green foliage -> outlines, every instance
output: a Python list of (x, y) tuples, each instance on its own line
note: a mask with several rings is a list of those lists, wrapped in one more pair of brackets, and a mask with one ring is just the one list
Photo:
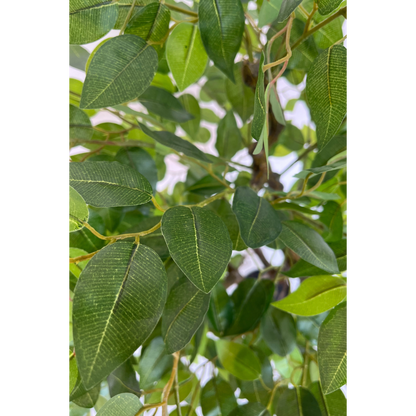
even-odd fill
[[(201, 409), (204, 416), (345, 416), (347, 402), (341, 389), (346, 383), (347, 208), (346, 199), (346, 49), (342, 43), (346, 7), (337, 0), (269, 0), (249, 2), (238, 0), (203, 0), (187, 2), (147, 0), (70, 0), (70, 66), (85, 73), (85, 81), (70, 79), (69, 135), (71, 151), (70, 176), (70, 359), (70, 414), (88, 416), (93, 407), (99, 416), (147, 416), (162, 407), (162, 415), (195, 416)], [(303, 106), (312, 119), (302, 127), (296, 115)], [(288, 167), (283, 156), (298, 162)]]

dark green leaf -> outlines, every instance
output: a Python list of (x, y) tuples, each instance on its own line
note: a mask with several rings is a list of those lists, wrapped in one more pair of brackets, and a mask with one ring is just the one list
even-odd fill
[(316, 399), (319, 405), (322, 415), (323, 416), (347, 416), (347, 401), (344, 395), (341, 390), (337, 390), (332, 393), (325, 395), (323, 393), (319, 381), (316, 381), (309, 386), (309, 389), (312, 393)]
[[(273, 114), (277, 122), (281, 124), (282, 125), (286, 125), (286, 121), (284, 115), (280, 102), (278, 99), (277, 92), (275, 88), (273, 87), (270, 93), (270, 102), (272, 109)], [(280, 142), (280, 137), (279, 140)]]
[(231, 412), (229, 416), (270, 416), (269, 412), (268, 411), (265, 407), (265, 406), (260, 403), (247, 403), (247, 404), (239, 406)]
[(343, 235), (343, 222), (342, 211), (341, 206), (337, 203), (333, 201), (329, 201), (325, 204), (323, 212), (320, 215), (320, 222), (327, 226), (328, 230), (323, 236), (327, 242), (334, 242), (342, 239)]
[(70, 197), (69, 216), (69, 231), (71, 232), (79, 230), (84, 227), (83, 222), (88, 222), (89, 214), (88, 208), (84, 200), (80, 194), (76, 190), (70, 186), (69, 188), (70, 192), (69, 193)]
[(142, 404), (138, 397), (132, 394), (128, 393), (124, 393), (114, 397), (106, 402), (100, 409), (97, 414), (97, 416), (135, 416), (141, 408)]
[(328, 161), (339, 153), (346, 150), (346, 136), (334, 136), (328, 143), (321, 151), (317, 153), (312, 163), (312, 168), (318, 167), (326, 165)]
[(319, 6), (318, 10), (321, 15), (327, 15), (332, 12), (336, 10), (342, 1), (343, 0), (318, 0), (318, 6)]
[(279, 142), (278, 140), (279, 145), (283, 145), (288, 149), (294, 151), (298, 151), (302, 149), (305, 141), (302, 132), (295, 126), (291, 124), (287, 124), (285, 128), (279, 137)]
[(131, 393), (136, 395), (140, 398), (140, 390), (139, 383), (136, 378), (136, 372), (135, 372), (130, 359), (128, 359), (108, 376), (107, 380), (109, 389), (110, 396), (113, 397), (119, 394), (124, 393)]
[(237, 126), (236, 120), (232, 111), (228, 111), (222, 120), (219, 122), (217, 132), (217, 138), (215, 146), (218, 151), (219, 155), (227, 159), (231, 159), (235, 154), (235, 153), (241, 149), (242, 143), (242, 139), (240, 131)]
[(327, 316), (329, 312), (325, 312), (318, 315), (305, 317), (299, 316), (296, 321), (297, 328), (300, 333), (307, 339), (314, 342), (312, 343), (316, 346), (318, 337), (320, 326)]
[(181, 128), (189, 135), (192, 140), (197, 141), (197, 134), (200, 128), (201, 110), (199, 106), (198, 101), (193, 95), (189, 94), (184, 94), (179, 97), (179, 100), (183, 106), (186, 111), (193, 116), (193, 119), (184, 123), (181, 123)]
[(224, 190), (225, 186), (220, 183), (216, 180), (210, 175), (207, 175), (202, 178), (189, 187), (188, 186), (187, 191), (196, 194), (200, 195), (209, 196), (220, 192)]
[(143, 343), (153, 330), (162, 313), (167, 291), (167, 279), (165, 269), (158, 255), (148, 247), (125, 241), (120, 241), (104, 248), (92, 258), (82, 273), (75, 289), (73, 312), (75, 349), (79, 371), (87, 389), (94, 386), (126, 360)]
[(312, 393), (304, 387), (296, 387), (292, 389), (286, 388), (279, 398), (277, 404), (276, 413), (280, 415), (281, 414), (285, 416), (322, 416), (318, 403)]
[(85, 71), (85, 66), (89, 56), (89, 52), (80, 46), (74, 45), (70, 45), (70, 66), (71, 66), (80, 70)]
[(254, 110), (254, 115), (251, 127), (251, 133), (253, 137), (259, 142), (261, 135), (265, 123), (266, 113), (265, 93), (264, 86), (264, 76), (263, 69), (264, 57), (264, 53), (262, 53), (259, 65), (259, 70), (256, 87), (255, 93)]
[(328, 165), (323, 166), (314, 168), (307, 169), (295, 175), (294, 176), (294, 177), (299, 178), (304, 178), (310, 174), (310, 173), (314, 173), (313, 174), (312, 176), (317, 175), (319, 175), (325, 172), (329, 172), (341, 169), (342, 168), (346, 167), (346, 158), (342, 159)]
[(220, 335), (223, 335), (227, 328), (231, 325), (233, 316), (233, 305), (230, 298), (221, 282), (219, 282), (214, 288), (211, 293), (210, 303), (209, 308), (207, 315), (211, 329)]
[[(81, 407), (88, 408), (93, 408), (98, 399), (100, 392), (100, 384), (99, 384), (87, 391), (82, 387), (80, 388), (84, 390), (82, 395), (77, 395), (77, 397), (72, 399), (72, 401), (76, 404)], [(74, 394), (77, 390), (77, 385), (71, 394), (75, 395)]]
[(203, 388), (201, 392), (201, 399), (200, 397), (202, 411), (204, 415), (217, 416), (228, 416), (232, 410), (237, 407), (237, 402), (232, 388), (228, 383), (219, 377), (213, 377)]
[(290, 15), (299, 5), (302, 1), (303, 0), (283, 0), (281, 7), (279, 11), (279, 14), (277, 18), (277, 22), (282, 22), (286, 20)]
[[(71, 357), (73, 358), (69, 360), (69, 391), (70, 395), (75, 386), (77, 382), (78, 376), (78, 369), (75, 357)], [(69, 353), (72, 354), (72, 352), (70, 349)]]
[(89, 118), (86, 113), (70, 103), (69, 112), (70, 116), (69, 120), (70, 132), (70, 139), (75, 139), (85, 141), (89, 141), (92, 137), (94, 132)]

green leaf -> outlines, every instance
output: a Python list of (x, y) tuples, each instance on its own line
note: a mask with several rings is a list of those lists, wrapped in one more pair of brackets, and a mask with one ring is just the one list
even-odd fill
[(161, 336), (153, 339), (145, 350), (139, 361), (138, 372), (140, 376), (140, 382), (142, 389), (150, 389), (154, 387), (156, 383), (160, 380), (168, 369), (172, 367), (173, 359), (172, 355), (168, 355), (166, 352), (165, 345)]
[(280, 23), (285, 21), (295, 9), (299, 6), (302, 1), (303, 0), (283, 0), (281, 7), (279, 11), (279, 14), (277, 18), (277, 22)]
[[(115, 29), (120, 30), (123, 26), (124, 23), (131, 8), (132, 2), (132, 0), (118, 0), (117, 2), (119, 6), (119, 16), (116, 24), (114, 28)], [(133, 15), (134, 16), (146, 5), (154, 2), (154, 0), (136, 0)]]
[(314, 276), (304, 280), (298, 289), (283, 299), (272, 303), (275, 307), (290, 313), (303, 316), (310, 316), (319, 314), (328, 310), (337, 305), (345, 299), (347, 289), (344, 279), (328, 275), (322, 276)]
[(265, 406), (260, 403), (247, 403), (247, 404), (239, 406), (232, 411), (229, 415), (230, 416), (270, 416), (270, 414), (266, 408), (265, 407)]
[(328, 165), (323, 166), (314, 168), (307, 169), (298, 173), (298, 174), (294, 175), (294, 177), (299, 178), (306, 178), (312, 171), (313, 175), (310, 176), (319, 175), (325, 172), (329, 172), (341, 169), (345, 167), (346, 167), (346, 158), (342, 159)]
[(215, 342), (219, 360), (223, 367), (233, 375), (242, 380), (254, 380), (260, 377), (261, 373), (261, 364), (258, 358), (252, 350), (245, 345), (223, 340), (218, 340)]
[(312, 118), (316, 125), (317, 138), (319, 149), (323, 149), (336, 133), (345, 117), (347, 111), (346, 98), (346, 63), (347, 55), (346, 48), (340, 45), (335, 45), (322, 52), (314, 61), (308, 73), (306, 91)]
[(140, 127), (145, 134), (152, 138), (156, 141), (163, 145), (171, 148), (188, 156), (204, 162), (212, 163), (211, 162), (204, 153), (191, 143), (181, 138), (170, 132), (166, 131), (155, 131), (151, 130), (143, 124), (139, 123)]
[(268, 1), (263, 1), (259, 14), (259, 18), (258, 25), (259, 27), (263, 27), (263, 26), (273, 22), (278, 16), (283, 0), (270, 0)]
[(131, 393), (137, 395), (139, 398), (141, 393), (139, 383), (136, 378), (136, 373), (133, 367), (130, 359), (128, 359), (109, 375), (107, 379), (109, 390), (110, 396), (113, 397), (123, 393)]
[[(343, 37), (343, 32), (342, 27), (345, 20), (344, 16), (340, 16), (324, 26), (318, 31), (313, 34), (314, 39), (317, 47), (321, 49), (326, 49), (332, 46), (332, 45)], [(316, 13), (313, 19), (316, 25), (321, 22), (327, 18)]]
[(208, 381), (203, 388), (201, 392), (201, 396), (200, 401), (203, 415), (220, 416), (228, 416), (232, 410), (237, 407), (237, 402), (233, 390), (229, 384), (221, 378), (217, 376)]
[(294, 221), (284, 221), (282, 232), (280, 233), (279, 240), (296, 253), (300, 257), (313, 265), (322, 269), (329, 273), (339, 273), (339, 271), (335, 255), (328, 245), (318, 233), (305, 225)]
[(327, 316), (329, 312), (325, 312), (321, 314), (308, 317), (304, 317), (298, 316), (296, 322), (298, 331), (307, 339), (314, 342), (312, 344), (316, 345), (318, 337), (320, 326)]
[(317, 381), (312, 383), (309, 387), (309, 389), (312, 393), (316, 399), (319, 405), (322, 415), (323, 416), (347, 416), (347, 401), (344, 395), (341, 390), (337, 390), (327, 395), (323, 394), (319, 381)]
[(257, 325), (267, 309), (273, 296), (274, 288), (273, 282), (269, 280), (245, 279), (238, 286), (231, 296), (234, 306), (234, 318), (232, 326), (226, 331), (226, 335), (234, 335), (243, 333), (254, 329)]
[[(303, 260), (299, 260), (289, 271), (282, 271), (283, 274), (289, 277), (304, 277), (309, 276), (320, 275), (325, 274), (325, 271)], [(345, 271), (347, 264), (347, 240), (346, 239), (331, 243), (328, 244), (331, 249), (334, 253), (336, 257), (338, 267), (340, 272)]]
[(254, 110), (254, 115), (251, 128), (251, 133), (254, 138), (259, 141), (264, 127), (266, 116), (265, 89), (264, 91), (264, 76), (263, 69), (264, 57), (264, 53), (262, 53), (259, 65), (259, 69), (256, 87), (255, 93)]
[(200, 31), (198, 26), (187, 23), (181, 23), (173, 30), (168, 39), (166, 50), (166, 56), (170, 71), (180, 91), (184, 90), (189, 86), (199, 80), (204, 72), (208, 62), (208, 56), (203, 46)]
[(70, 0), (70, 9), (69, 24), (70, 28), (69, 37), (69, 44), (76, 45), (87, 44), (96, 41), (108, 33), (114, 26), (117, 20), (118, 14), (118, 4), (105, 1), (95, 0)]
[(167, 291), (167, 279), (165, 269), (158, 255), (151, 249), (143, 245), (137, 245), (127, 241), (119, 241), (104, 248), (92, 258), (82, 273), (75, 289), (73, 311), (74, 333), (74, 341), (78, 366), (85, 388), (91, 388), (107, 376), (126, 360), (143, 343), (153, 330), (162, 313)]
[(141, 408), (142, 404), (138, 397), (132, 394), (128, 393), (123, 393), (112, 398), (105, 403), (100, 409), (97, 414), (97, 416), (135, 416)]
[[(69, 391), (70, 395), (75, 386), (77, 382), (78, 376), (78, 369), (75, 357), (73, 357), (73, 358), (69, 360)], [(72, 352), (70, 349), (69, 353), (72, 354)]]
[(317, 153), (312, 163), (312, 168), (319, 167), (326, 165), (329, 160), (333, 157), (342, 152), (346, 150), (346, 136), (334, 136), (325, 147), (324, 149)]
[(242, 147), (242, 139), (240, 131), (237, 126), (236, 120), (232, 111), (228, 111), (221, 121), (219, 122), (217, 132), (217, 138), (215, 146), (218, 151), (219, 155), (227, 159), (231, 159)]
[(135, 147), (137, 148), (126, 148), (120, 149), (115, 158), (120, 164), (128, 165), (135, 170), (144, 176), (149, 182), (152, 188), (154, 194), (156, 191), (156, 187), (158, 179), (157, 174), (157, 170), (155, 161), (145, 149)]
[(135, 99), (143, 93), (149, 86), (156, 72), (158, 63), (158, 57), (155, 49), (138, 36), (126, 35), (115, 37), (106, 42), (98, 49), (93, 58), (89, 67), (82, 92), (80, 106), (82, 108), (100, 108), (120, 104)]
[(318, 0), (317, 2), (319, 7), (318, 10), (321, 15), (327, 15), (332, 12), (336, 10), (343, 0)]
[(267, 312), (263, 317), (261, 323), (261, 334), (268, 347), (275, 353), (283, 357), (290, 354), (296, 346), (296, 325), (292, 316), (276, 308), (269, 308)]
[(267, 200), (257, 195), (251, 188), (246, 186), (242, 187), (237, 187), (234, 197), (233, 204), (233, 210), (237, 218), (240, 228), (242, 239), (248, 247), (257, 248), (272, 242), (278, 237), (282, 230), (282, 225), (274, 209)]
[(221, 184), (210, 175), (206, 175), (206, 176), (202, 178), (186, 189), (189, 192), (200, 195), (209, 196), (221, 192), (225, 189), (225, 186)]
[[(272, 91), (270, 93), (270, 103), (272, 107), (273, 114), (275, 118), (278, 123), (284, 126), (286, 125), (286, 121), (284, 115), (283, 110), (279, 101), (278, 98), (276, 89), (273, 87)], [(282, 138), (279, 138), (279, 143), (281, 139)]]
[(147, 110), (165, 119), (181, 123), (194, 119), (193, 116), (184, 109), (180, 101), (166, 90), (152, 86), (151, 86), (137, 99), (141, 104), (147, 108)]
[(89, 56), (89, 52), (80, 46), (74, 45), (70, 45), (70, 66), (71, 66), (78, 69), (82, 71), (85, 71), (85, 66)]
[[(91, 389), (87, 391), (85, 389), (83, 386), (81, 386), (82, 394), (77, 394), (76, 398), (72, 398), (71, 400), (77, 405), (84, 408), (93, 408), (99, 397), (100, 391), (100, 384), (98, 384)], [(77, 385), (71, 394), (75, 395), (74, 394), (77, 390)]]
[(305, 142), (304, 137), (301, 131), (297, 127), (293, 125), (288, 123), (285, 128), (280, 135), (278, 143), (284, 146), (288, 149), (293, 151), (297, 151), (302, 150)]
[(347, 306), (345, 301), (331, 311), (321, 326), (318, 341), (318, 359), (320, 378), (322, 386), (322, 390), (325, 395), (333, 392), (343, 386), (347, 381), (347, 355), (346, 332)]
[(177, 206), (167, 210), (162, 217), (162, 233), (165, 239), (172, 258), (182, 271), (196, 287), (206, 293), (211, 291), (225, 271), (232, 253), (232, 244), (226, 227), (222, 220), (210, 210), (194, 206)]
[(318, 403), (312, 393), (304, 387), (296, 387), (292, 389), (286, 388), (281, 395), (277, 403), (276, 413), (280, 415), (281, 414), (285, 416), (322, 416)]
[(91, 139), (94, 132), (89, 118), (86, 113), (70, 103), (69, 109), (70, 119), (69, 117), (70, 135), (70, 139), (76, 139), (86, 141)]
[(76, 190), (70, 186), (69, 189), (70, 200), (69, 215), (69, 231), (71, 232), (76, 231), (84, 227), (83, 222), (87, 222), (89, 217), (89, 213), (88, 208), (84, 200), (80, 194)]
[(197, 138), (198, 131), (200, 130), (201, 110), (197, 99), (193, 95), (189, 94), (184, 94), (179, 97), (179, 101), (180, 101), (186, 111), (193, 116), (193, 119), (183, 123), (181, 123), (181, 127), (190, 137), (194, 141), (198, 141)]
[(328, 230), (323, 236), (327, 242), (334, 242), (342, 239), (343, 235), (343, 222), (342, 211), (341, 206), (337, 203), (333, 201), (329, 201), (325, 204), (323, 212), (320, 215), (320, 222), (327, 226)]
[(168, 7), (161, 3), (155, 2), (147, 5), (133, 15), (126, 28), (124, 33), (138, 36), (146, 41), (157, 42), (162, 41), (165, 37), (168, 31), (171, 13)]
[(232, 321), (233, 315), (233, 306), (231, 300), (224, 287), (220, 281), (214, 288), (211, 293), (210, 303), (207, 315), (211, 329), (220, 335), (223, 335), (226, 330), (230, 325)]
[(70, 185), (81, 194), (86, 203), (98, 207), (106, 207), (131, 206), (144, 204), (152, 199), (152, 189), (147, 179), (141, 174), (129, 167), (116, 162), (85, 162), (83, 163), (70, 163)]
[(162, 334), (166, 347), (167, 352), (171, 354), (184, 348), (189, 342), (202, 323), (204, 319), (209, 306), (210, 295), (198, 290), (185, 276), (177, 282), (170, 292), (162, 316)]
[(216, 66), (234, 82), (234, 72), (233, 74), (234, 59), (240, 47), (245, 23), (244, 11), (240, 0), (200, 0), (198, 9), (199, 23), (202, 41), (209, 56)]
[(233, 83), (228, 77), (225, 81), (225, 88), (227, 97), (233, 108), (237, 113), (240, 117), (244, 123), (250, 118), (253, 113), (254, 109), (254, 94), (251, 88), (246, 85), (243, 79), (243, 64), (244, 63), (240, 62), (234, 65), (234, 75), (235, 83)]

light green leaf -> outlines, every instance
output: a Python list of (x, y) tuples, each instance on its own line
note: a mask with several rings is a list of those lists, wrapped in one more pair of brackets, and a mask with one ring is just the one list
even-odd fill
[(330, 273), (339, 273), (338, 267), (334, 253), (323, 239), (320, 234), (303, 224), (293, 221), (284, 221), (282, 232), (280, 233), (279, 240), (301, 257), (303, 259), (315, 266), (320, 268)]
[[(272, 107), (273, 114), (275, 118), (278, 123), (284, 126), (286, 125), (286, 123), (283, 111), (280, 102), (279, 102), (276, 89), (273, 87), (271, 92), (270, 93), (270, 103)], [(280, 139), (279, 137), (279, 141), (280, 143)]]
[(86, 203), (98, 207), (107, 207), (128, 206), (141, 205), (151, 200), (152, 196), (152, 189), (147, 179), (142, 175), (128, 166), (115, 162), (85, 162), (81, 163), (70, 163), (70, 185), (81, 194)]
[(166, 50), (166, 58), (173, 77), (180, 91), (184, 90), (190, 85), (198, 81), (204, 72), (208, 62), (208, 56), (203, 46), (200, 32), (198, 26), (187, 23), (181, 23), (173, 30), (168, 39)]
[(296, 387), (292, 389), (286, 388), (280, 396), (277, 403), (276, 414), (287, 416), (322, 416), (318, 403), (312, 393), (304, 387)]
[(227, 416), (238, 405), (233, 390), (229, 384), (221, 378), (217, 376), (208, 381), (202, 389), (200, 401), (203, 415), (218, 416)]
[(166, 131), (155, 131), (151, 130), (143, 124), (139, 123), (140, 127), (144, 133), (158, 142), (163, 145), (171, 148), (188, 156), (204, 162), (212, 163), (211, 162), (204, 153), (191, 143), (177, 136), (170, 132)]
[(347, 290), (345, 281), (340, 278), (328, 275), (322, 276), (314, 276), (304, 280), (298, 289), (283, 299), (272, 303), (273, 306), (287, 312), (302, 316), (313, 316), (324, 312), (334, 307), (344, 300), (346, 295)]
[(135, 416), (141, 408), (142, 404), (138, 397), (132, 394), (128, 393), (124, 393), (116, 396), (107, 401), (100, 409), (97, 414), (97, 416)]
[(283, 0), (270, 0), (268, 1), (263, 1), (259, 14), (259, 18), (258, 25), (259, 27), (263, 27), (263, 26), (273, 22), (278, 16)]
[[(70, 395), (75, 386), (77, 382), (78, 376), (78, 369), (75, 357), (72, 357), (72, 359), (69, 359), (69, 391)], [(70, 349), (69, 353), (72, 354), (72, 352)]]
[(117, 20), (118, 14), (118, 4), (105, 1), (95, 0), (88, 1), (76, 0), (70, 0), (70, 10), (69, 23), (70, 27), (69, 38), (69, 43), (73, 45), (79, 45), (91, 43), (99, 39), (108, 33), (114, 26)]
[(347, 416), (347, 401), (342, 391), (341, 390), (337, 390), (332, 393), (325, 395), (323, 393), (319, 381), (316, 381), (309, 385), (309, 389), (312, 393), (316, 399), (319, 405), (322, 415), (323, 416)]
[(319, 7), (318, 10), (321, 15), (327, 15), (332, 12), (336, 10), (343, 0), (318, 0), (317, 2)]
[(70, 139), (76, 139), (86, 141), (92, 138), (94, 132), (89, 118), (87, 114), (82, 110), (71, 104), (70, 103), (69, 110), (70, 117), (69, 119), (70, 135)]
[(346, 63), (347, 55), (346, 48), (340, 45), (335, 45), (322, 52), (314, 61), (308, 73), (306, 91), (312, 118), (316, 125), (317, 138), (319, 149), (322, 150), (335, 134), (345, 117), (347, 111), (346, 96)]
[(70, 198), (69, 217), (69, 231), (71, 232), (76, 231), (84, 227), (83, 222), (88, 222), (89, 214), (88, 208), (84, 200), (80, 194), (76, 190), (70, 186), (69, 191)]
[(113, 397), (123, 393), (131, 393), (137, 395), (139, 398), (141, 394), (139, 383), (136, 378), (136, 373), (133, 367), (130, 359), (128, 359), (110, 374), (107, 379), (110, 396)]
[(240, 62), (234, 65), (234, 73), (235, 83), (233, 83), (228, 77), (225, 81), (225, 87), (228, 100), (232, 104), (233, 108), (237, 113), (240, 117), (244, 123), (250, 118), (253, 113), (254, 109), (254, 94), (251, 88), (246, 85), (243, 79), (243, 64), (244, 63)]
[(278, 237), (282, 229), (282, 225), (275, 211), (267, 200), (257, 195), (251, 188), (245, 186), (243, 187), (237, 187), (234, 197), (233, 204), (233, 210), (237, 218), (240, 228), (242, 239), (248, 247), (257, 248), (272, 242)]
[(201, 116), (202, 120), (204, 120), (210, 123), (217, 124), (220, 120), (220, 118), (211, 110), (207, 108), (201, 108)]
[(158, 63), (158, 57), (155, 49), (138, 36), (126, 35), (115, 37), (106, 42), (98, 49), (93, 58), (89, 67), (82, 92), (80, 106), (82, 108), (100, 108), (120, 104), (134, 99), (141, 95), (149, 86), (156, 72)]
[(346, 332), (347, 304), (344, 302), (331, 311), (321, 326), (318, 339), (318, 359), (320, 378), (322, 386), (322, 390), (325, 395), (333, 392), (343, 386), (347, 381), (347, 353)]
[(138, 36), (146, 41), (157, 42), (162, 41), (168, 32), (171, 12), (168, 7), (161, 3), (155, 2), (147, 5), (133, 15), (126, 28), (124, 33)]
[(264, 61), (264, 53), (262, 53), (259, 65), (259, 70), (255, 94), (254, 109), (254, 115), (251, 128), (251, 133), (254, 138), (259, 141), (264, 127), (266, 115), (265, 91), (264, 88), (264, 74), (262, 69)]
[(71, 66), (80, 70), (85, 71), (85, 66), (89, 56), (89, 52), (80, 46), (74, 45), (70, 45), (70, 66)]
[(290, 15), (298, 6), (302, 1), (303, 0), (283, 0), (281, 7), (279, 11), (279, 14), (277, 18), (277, 22), (280, 23), (285, 21)]
[(174, 86), (172, 81), (169, 75), (163, 73), (157, 72), (156, 73), (151, 83), (151, 86), (155, 86), (161, 88), (162, 88), (171, 93), (173, 93), (177, 92), (177, 90), (176, 86)]
[(171, 256), (175, 262), (192, 283), (199, 289), (206, 293), (210, 292), (223, 274), (231, 257), (232, 245), (226, 226), (220, 218), (210, 210), (194, 206), (177, 206), (167, 210), (162, 217), (162, 233), (166, 241)]
[(244, 11), (240, 0), (200, 0), (198, 9), (199, 23), (202, 41), (209, 56), (216, 66), (222, 71), (234, 82), (234, 72), (233, 74), (234, 59), (240, 47), (245, 23)]
[(258, 358), (252, 350), (245, 345), (223, 340), (218, 340), (215, 342), (219, 360), (223, 367), (233, 375), (242, 380), (254, 380), (260, 377), (261, 373), (261, 364)]
[(343, 235), (343, 222), (342, 211), (341, 206), (337, 203), (333, 201), (329, 201), (325, 204), (323, 212), (320, 215), (320, 222), (327, 226), (328, 230), (323, 236), (326, 242), (334, 242), (342, 239)]
[(162, 334), (166, 347), (167, 353), (171, 354), (184, 348), (189, 342), (202, 323), (204, 319), (209, 306), (210, 295), (199, 290), (184, 276), (170, 291), (162, 316)]
[(181, 127), (190, 137), (193, 141), (197, 141), (197, 135), (200, 128), (201, 112), (198, 101), (193, 95), (189, 94), (184, 94), (179, 97), (179, 100), (183, 106), (186, 111), (193, 116), (193, 119), (183, 123), (181, 123)]
[(263, 404), (254, 402), (254, 403), (251, 402), (244, 405), (239, 406), (232, 411), (229, 415), (230, 416), (270, 416), (270, 414)]
[[(304, 277), (308, 276), (321, 275), (325, 274), (325, 271), (301, 259), (288, 271), (282, 271), (283, 274), (289, 277)], [(332, 243), (328, 243), (328, 245), (334, 253), (336, 258), (338, 267), (340, 272), (346, 271), (347, 261), (347, 240), (345, 239)]]
[[(319, 30), (312, 35), (314, 39), (317, 47), (321, 49), (326, 49), (332, 46), (332, 45), (343, 37), (343, 32), (342, 27), (345, 20), (344, 16), (340, 16), (324, 26)], [(315, 14), (314, 19), (315, 25), (326, 19), (326, 17)]]
[(276, 308), (269, 308), (267, 312), (263, 317), (261, 323), (261, 334), (268, 347), (275, 353), (283, 357), (290, 354), (296, 346), (296, 325), (293, 316)]
[(180, 123), (182, 123), (193, 119), (193, 116), (184, 109), (180, 101), (166, 90), (152, 86), (151, 86), (137, 99), (141, 104), (146, 107), (148, 111), (166, 119)]
[[(74, 333), (74, 341), (79, 371), (86, 388), (91, 388), (107, 376), (126, 360), (143, 343), (153, 330), (161, 316), (166, 299), (167, 279), (164, 266), (158, 255), (151, 249), (143, 245), (137, 245), (127, 241), (119, 241), (104, 248), (92, 258), (82, 273), (75, 289), (73, 311)], [(105, 286), (103, 291), (103, 281)]]
[(227, 159), (231, 159), (242, 147), (242, 139), (240, 131), (237, 126), (236, 120), (232, 111), (228, 111), (221, 121), (219, 122), (217, 132), (217, 138), (215, 146), (218, 151), (219, 155)]

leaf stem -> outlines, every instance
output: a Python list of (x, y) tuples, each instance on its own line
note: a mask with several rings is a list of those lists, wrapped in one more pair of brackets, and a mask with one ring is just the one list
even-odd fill
[(198, 13), (184, 9), (175, 5), (165, 3), (166, 6), (172, 10), (177, 12), (191, 16), (198, 18)]
[(178, 372), (176, 370), (175, 375), (175, 383), (174, 387), (175, 393), (175, 401), (177, 409), (177, 412), (178, 416), (182, 416), (180, 403), (179, 388), (178, 376)]
[(70, 258), (69, 261), (70, 264), (76, 264), (82, 261), (83, 261), (87, 260), (91, 258), (101, 250), (97, 250), (96, 252), (90, 253), (86, 255), (80, 256), (74, 258)]
[(306, 149), (296, 160), (287, 167), (284, 171), (279, 174), (282, 175), (288, 171), (289, 169), (306, 156), (312, 151), (317, 148), (317, 144), (314, 144)]
[(122, 35), (123, 34), (126, 27), (133, 14), (136, 2), (136, 0), (133, 0), (131, 6), (121, 29), (120, 30), (120, 35)]
[(196, 206), (203, 207), (224, 196), (230, 192), (230, 191), (231, 190), (227, 189), (222, 192), (215, 195), (197, 204), (196, 205)]
[(152, 196), (152, 201), (156, 209), (157, 209), (163, 213), (166, 211), (167, 210), (165, 210), (161, 207), (160, 206), (156, 200), (154, 196)]
[(175, 352), (173, 355), (174, 359), (173, 366), (170, 378), (169, 379), (163, 390), (162, 397), (162, 404), (163, 402), (162, 411), (162, 416), (167, 416), (167, 404), (170, 391), (175, 378), (178, 366), (180, 352)]

